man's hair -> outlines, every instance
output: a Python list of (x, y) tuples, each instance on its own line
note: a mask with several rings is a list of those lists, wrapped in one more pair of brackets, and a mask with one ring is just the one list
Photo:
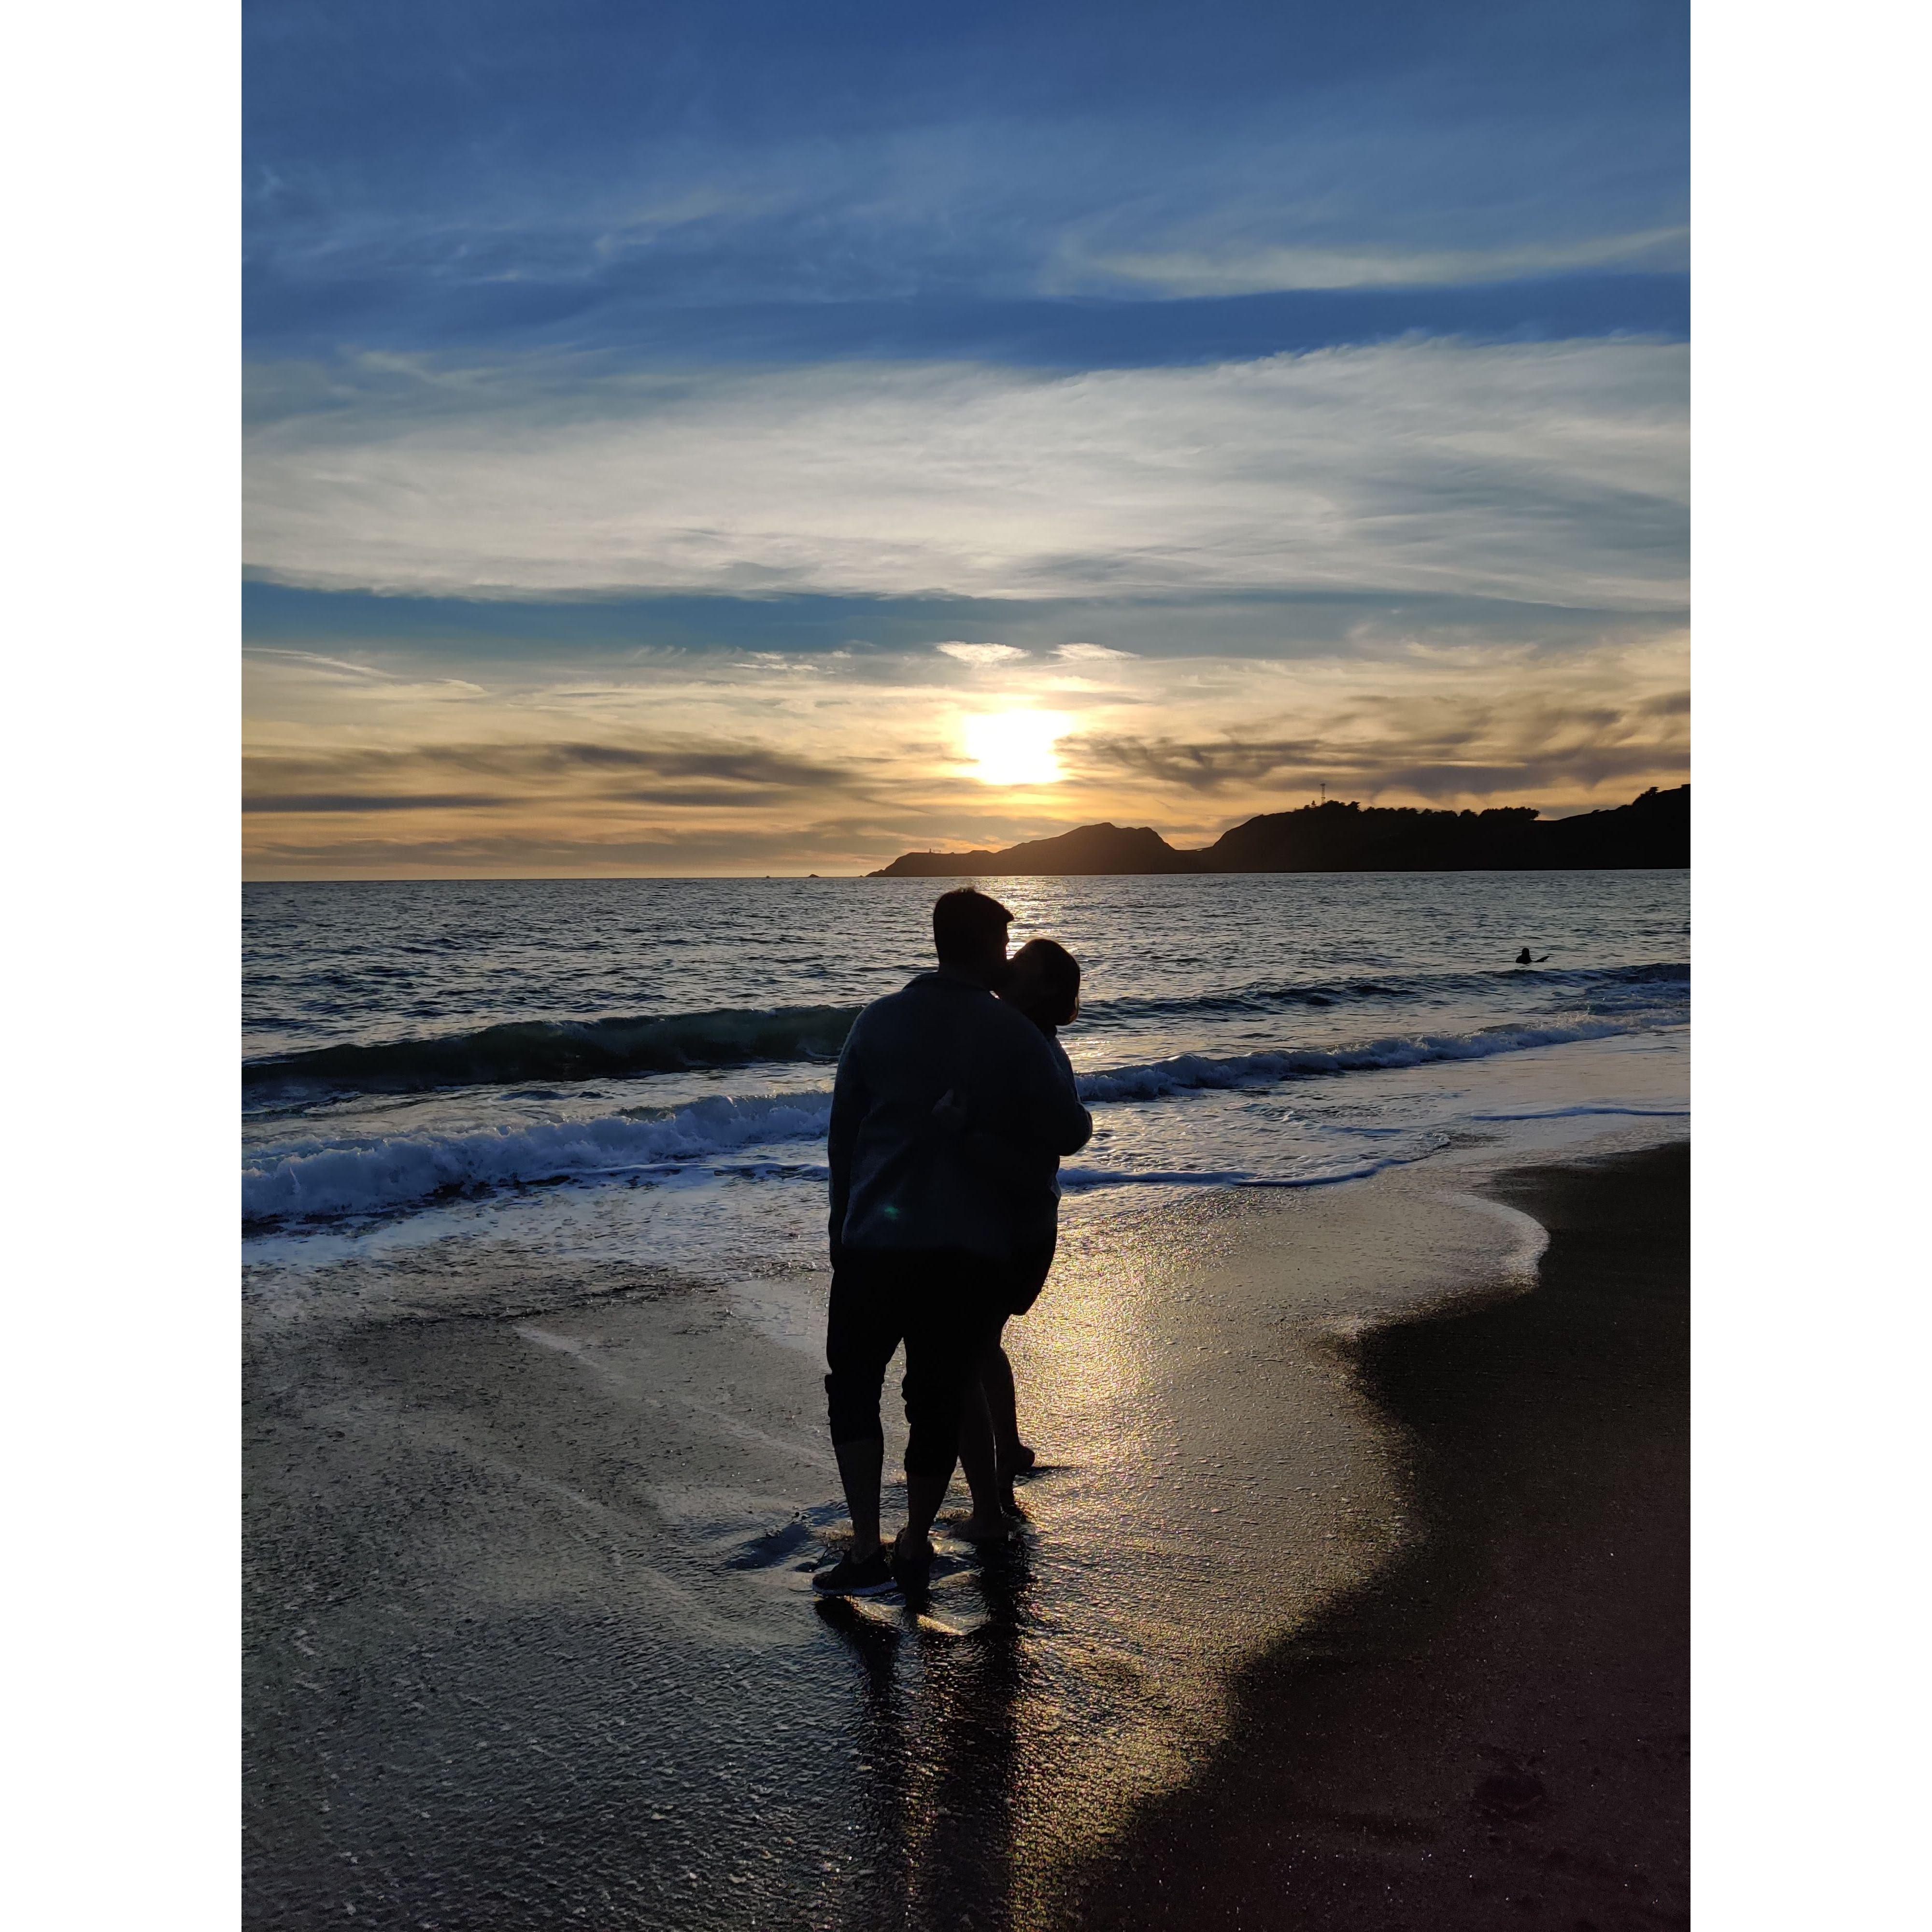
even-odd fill
[[(1070, 1024), (1078, 1016), (1081, 970), (1077, 960), (1060, 944), (1045, 937), (1029, 940), (1009, 962), (1015, 976), (1022, 975), (1038, 986), (1045, 998), (1039, 1003), (1046, 1008), (1042, 1016), (1057, 1025)], [(1030, 1013), (1034, 1001), (1027, 1004)]]
[(990, 944), (1003, 950), (1012, 915), (1002, 904), (974, 887), (964, 886), (946, 892), (935, 902), (932, 915), (934, 947), (940, 964), (971, 964), (982, 957)]

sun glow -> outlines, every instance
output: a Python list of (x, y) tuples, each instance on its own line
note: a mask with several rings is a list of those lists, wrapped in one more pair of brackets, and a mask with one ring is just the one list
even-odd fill
[(1058, 740), (1066, 734), (1074, 722), (1066, 714), (1042, 711), (1018, 710), (966, 716), (962, 722), (966, 752), (974, 766), (973, 776), (987, 784), (1007, 785), (1042, 784), (1059, 782), (1064, 776), (1054, 749)]

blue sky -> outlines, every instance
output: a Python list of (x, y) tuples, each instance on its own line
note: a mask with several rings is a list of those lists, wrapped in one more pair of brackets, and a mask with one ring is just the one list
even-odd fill
[[(956, 13), (868, 5), (254, 4), (245, 10), (250, 860), (257, 872), (839, 869), (919, 844), (1022, 835), (1124, 812), (1189, 836), (1338, 784), (1366, 797), (1580, 808), (1683, 772), (1687, 20), (1681, 5), (986, 6)], [(758, 754), (850, 773), (856, 740), (889, 716), (898, 752), (844, 787), (715, 790), (662, 808), (534, 778), (547, 730), (668, 760)], [(960, 763), (961, 720), (1001, 708), (1064, 719), (1064, 756), (1037, 784), (995, 786)], [(1250, 737), (1304, 754), (1210, 800), (1146, 774), (1198, 769)], [(1462, 739), (1420, 745), (1403, 698), (1464, 718)], [(465, 754), (523, 776), (477, 790), (436, 776)]]

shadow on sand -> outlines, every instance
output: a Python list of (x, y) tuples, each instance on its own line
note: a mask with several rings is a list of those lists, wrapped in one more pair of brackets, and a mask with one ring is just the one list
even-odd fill
[(977, 1932), (1006, 1932), (1014, 1925), (1014, 1802), (1021, 1768), (1019, 1714), (1023, 1645), (1033, 1586), (1028, 1550), (1020, 1543), (981, 1556), (970, 1566), (941, 1556), (931, 1594), (922, 1602), (823, 1600), (815, 1606), (822, 1621), (839, 1635), (862, 1669), (857, 1728), (868, 1816), (863, 1822), (878, 1862), (873, 1916), (851, 1923), (884, 1928), (973, 1926)]

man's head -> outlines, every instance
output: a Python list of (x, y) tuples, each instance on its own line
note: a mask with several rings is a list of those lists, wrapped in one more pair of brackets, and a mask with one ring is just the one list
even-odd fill
[(991, 986), (1001, 977), (1005, 967), (1007, 931), (1013, 915), (998, 901), (969, 886), (944, 892), (933, 905), (932, 923), (934, 946), (940, 964), (974, 975)]

